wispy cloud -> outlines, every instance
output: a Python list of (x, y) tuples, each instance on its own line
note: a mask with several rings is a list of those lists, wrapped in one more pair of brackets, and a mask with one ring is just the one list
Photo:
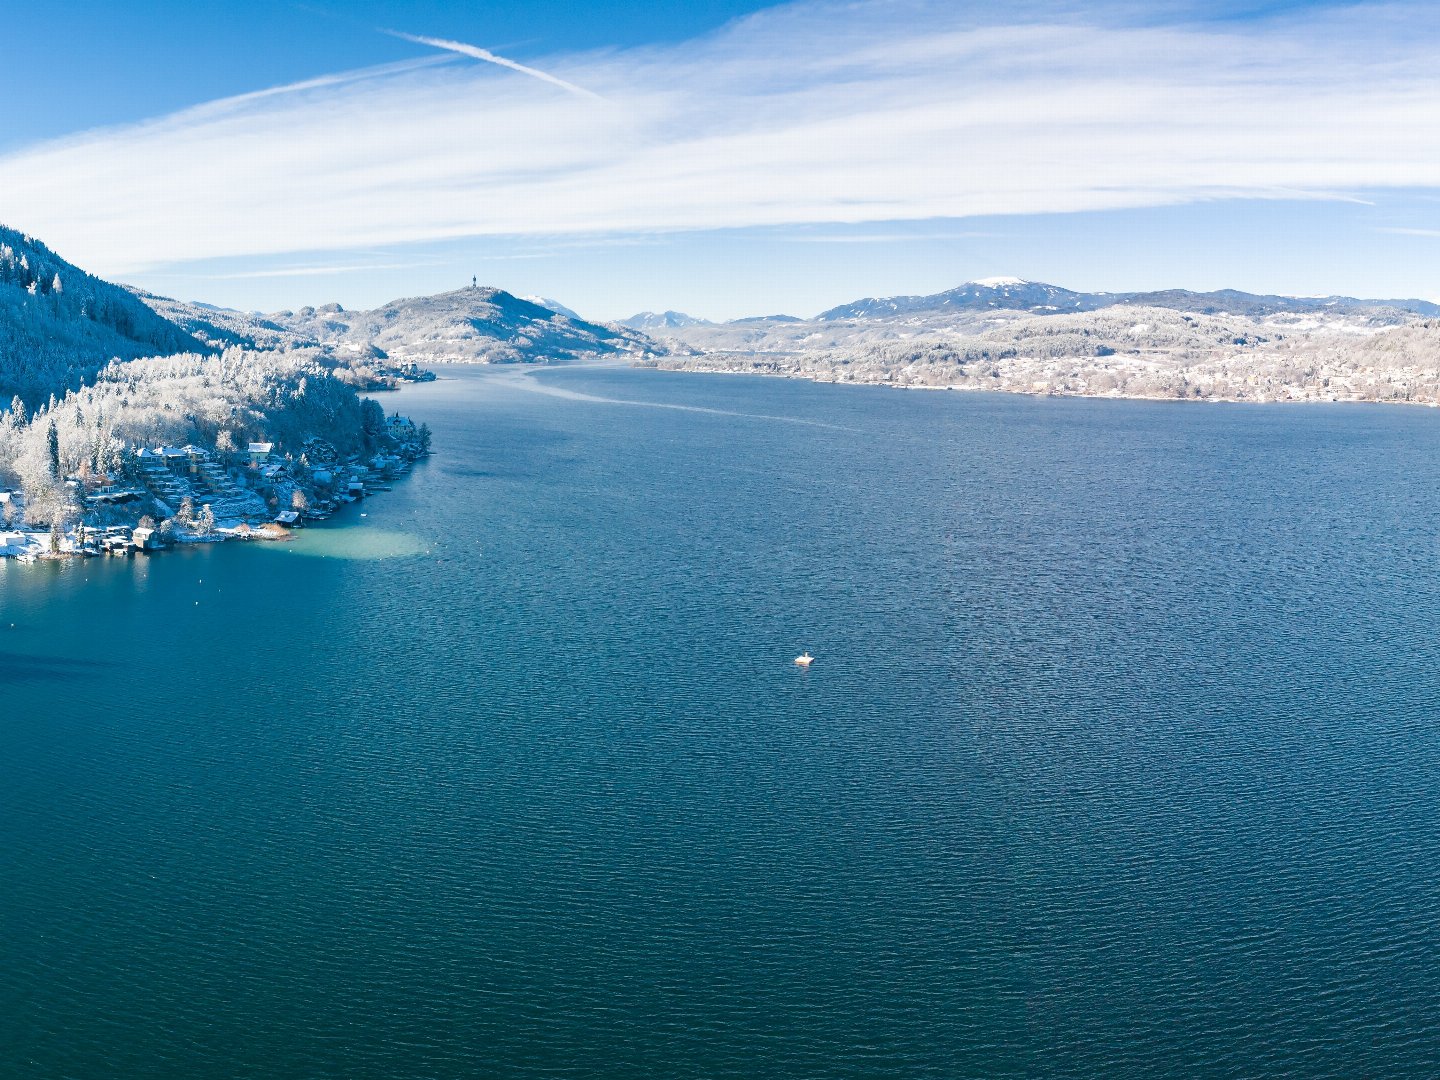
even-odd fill
[(1378, 229), (1377, 231), (1388, 234), (1430, 238), (1440, 238), (1440, 229), (1392, 227)]
[(788, 242), (838, 244), (881, 244), (888, 243), (901, 244), (935, 242), (948, 242), (971, 239), (994, 238), (998, 235), (990, 232), (928, 232), (858, 233), (784, 234), (775, 238)]
[(406, 41), (476, 59), (518, 72), (558, 87), (578, 96), (599, 101), (599, 95), (556, 76), (498, 55), (486, 49), (458, 41), (414, 35), (392, 30), (385, 30), (387, 34)]
[(1440, 32), (1426, 5), (1366, 4), (1236, 22), (1196, 21), (1188, 9), (1034, 3), (993, 16), (947, 0), (830, 0), (774, 8), (701, 39), (676, 45), (547, 58), (534, 68), (443, 39), (411, 39), (487, 63), (420, 63), (339, 75), (211, 103), (137, 125), (105, 130), (0, 156), (0, 213), (89, 267), (114, 276), (204, 258), (350, 250), (481, 236), (583, 236), (749, 227), (812, 226), (1143, 207), (1226, 198), (1351, 198), (1367, 189), (1440, 189), (1440, 72), (1434, 64)]

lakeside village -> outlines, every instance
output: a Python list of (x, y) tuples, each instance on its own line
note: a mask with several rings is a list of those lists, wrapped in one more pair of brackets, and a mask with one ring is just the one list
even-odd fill
[(331, 443), (317, 437), (307, 437), (299, 447), (284, 451), (272, 442), (249, 442), (242, 450), (223, 438), (213, 451), (195, 445), (143, 447), (133, 451), (115, 472), (68, 476), (65, 482), (72, 498), (70, 520), (30, 521), (23, 492), (0, 490), (0, 556), (27, 562), (48, 558), (152, 553), (178, 543), (211, 542), (233, 539), (286, 539), (294, 528), (325, 519), (342, 506), (390, 488), (388, 483), (409, 472), (415, 462), (429, 454), (430, 430), (397, 413), (385, 418), (385, 448), (364, 460), (357, 456), (342, 458)]

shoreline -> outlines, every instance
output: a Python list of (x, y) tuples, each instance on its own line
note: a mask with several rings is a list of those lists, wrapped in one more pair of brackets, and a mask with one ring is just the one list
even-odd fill
[(715, 367), (689, 366), (646, 361), (629, 365), (636, 368), (690, 374), (748, 376), (805, 381), (816, 384), (872, 388), (901, 391), (942, 391), (979, 394), (999, 394), (1033, 398), (1060, 398), (1105, 401), (1139, 401), (1180, 404), (1289, 405), (1362, 405), (1440, 408), (1440, 398), (1429, 400), (1411, 400), (1358, 396), (1255, 396), (1148, 394), (1110, 391), (1092, 392), (1059, 388), (989, 387), (951, 383), (934, 384), (866, 379), (839, 379), (798, 369), (788, 371), (766, 370), (745, 370), (734, 367)]
[[(325, 521), (345, 507), (394, 489), (390, 485), (409, 474), (416, 463), (430, 457), (430, 450), (408, 442), (389, 455), (378, 456), (368, 465), (361, 460), (338, 463), (321, 472), (332, 478), (318, 486), (314, 474), (305, 479), (288, 475), (283, 482), (295, 497), (290, 511), (270, 511), (260, 521), (261, 515), (230, 516), (216, 521), (208, 503), (199, 501), (199, 514), (183, 506), (174, 514), (152, 493), (153, 506), (167, 510), (163, 522), (148, 514), (128, 521), (89, 524), (82, 521), (48, 528), (0, 526), (0, 558), (27, 564), (88, 558), (149, 556), (182, 546), (247, 541), (282, 543), (296, 540), (296, 531)], [(95, 495), (81, 497), (90, 509), (102, 504)], [(245, 494), (252, 499), (260, 492), (253, 486)], [(194, 529), (196, 520), (206, 523), (201, 532)], [(347, 478), (336, 484), (334, 477), (343, 473)]]

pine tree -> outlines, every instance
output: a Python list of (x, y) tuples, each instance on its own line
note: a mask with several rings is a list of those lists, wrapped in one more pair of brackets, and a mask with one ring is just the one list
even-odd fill
[(50, 468), (52, 478), (59, 479), (61, 471), (58, 432), (55, 422), (52, 418), (48, 427), (47, 438)]

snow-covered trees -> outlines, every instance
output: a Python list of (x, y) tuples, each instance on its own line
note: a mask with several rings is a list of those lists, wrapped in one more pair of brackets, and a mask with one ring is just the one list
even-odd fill
[(77, 389), (112, 357), (131, 358), (154, 353), (172, 353), (197, 347), (197, 342), (176, 326), (166, 321), (126, 290), (92, 277), (52, 253), (40, 241), (0, 226), (0, 402), (15, 394), (34, 406), (52, 392)]
[(366, 429), (365, 412), (355, 390), (338, 379), (313, 351), (257, 353), (232, 348), (216, 356), (185, 355), (110, 363), (96, 375), (94, 383), (38, 408), (27, 416), (23, 407), (0, 417), (0, 488), (16, 483), (26, 491), (33, 516), (62, 514), (72, 499), (64, 480), (82, 474), (135, 474), (135, 449), (163, 444), (234, 448), (248, 440), (276, 443), (277, 452), (299, 454), (308, 439), (320, 437), (347, 455), (374, 449), (378, 442)]

